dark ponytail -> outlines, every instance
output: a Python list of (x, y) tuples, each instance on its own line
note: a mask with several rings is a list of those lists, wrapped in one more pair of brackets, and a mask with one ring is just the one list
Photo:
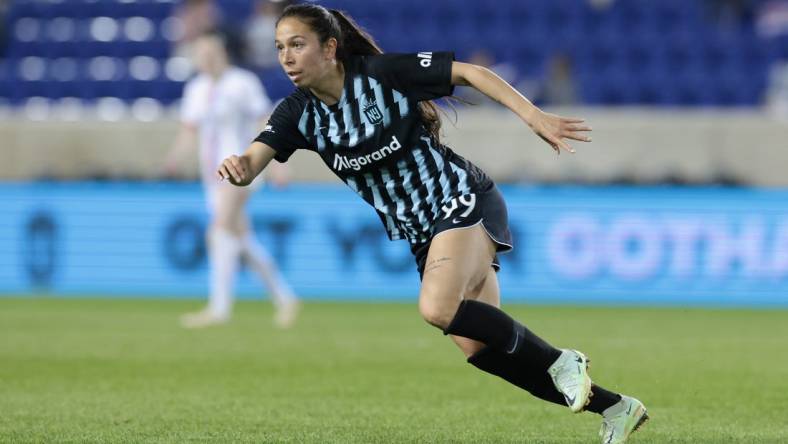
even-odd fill
[[(382, 49), (378, 46), (373, 37), (362, 28), (348, 15), (340, 10), (328, 9), (318, 5), (310, 4), (297, 4), (286, 7), (276, 24), (286, 17), (296, 17), (308, 25), (316, 33), (321, 44), (327, 42), (329, 38), (335, 38), (337, 42), (337, 59), (344, 64), (353, 56), (366, 55), (378, 55), (383, 53)], [(440, 143), (441, 120), (436, 105), (431, 101), (423, 101), (418, 103), (424, 126), (436, 142)]]
[(352, 55), (378, 55), (383, 53), (382, 49), (376, 43), (373, 38), (350, 17), (340, 10), (330, 9), (328, 10), (336, 20), (339, 26), (341, 39), (338, 46), (337, 56), (344, 64)]

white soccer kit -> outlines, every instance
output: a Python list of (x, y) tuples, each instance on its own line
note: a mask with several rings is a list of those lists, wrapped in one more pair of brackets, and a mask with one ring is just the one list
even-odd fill
[[(241, 155), (261, 129), (262, 118), (271, 111), (271, 103), (257, 77), (252, 72), (231, 66), (216, 80), (202, 73), (187, 83), (181, 105), (181, 121), (197, 129), (199, 138), (200, 166), (202, 180), (206, 194), (208, 211), (214, 215), (218, 209), (217, 196), (220, 187), (233, 186), (216, 180), (216, 170), (223, 160), (233, 154)], [(223, 320), (229, 318), (233, 300), (234, 279), (238, 268), (240, 255), (244, 255), (252, 268), (268, 286), (274, 303), (278, 310), (277, 321), (283, 326), (292, 321), (296, 299), (292, 291), (280, 274), (271, 257), (251, 233), (240, 237), (220, 227), (211, 227), (208, 238), (210, 269), (210, 295), (208, 313), (215, 318)], [(262, 185), (261, 174), (251, 183), (253, 189)]]
[[(209, 206), (213, 207), (215, 189), (219, 186), (215, 174), (218, 167), (225, 158), (233, 154), (240, 155), (249, 145), (260, 130), (260, 123), (263, 116), (271, 111), (271, 102), (258, 78), (251, 72), (237, 67), (230, 67), (216, 80), (205, 74), (200, 74), (186, 84), (181, 105), (181, 121), (196, 128), (199, 136), (200, 166), (202, 180), (206, 190)], [(258, 177), (252, 185), (259, 187), (262, 182)]]

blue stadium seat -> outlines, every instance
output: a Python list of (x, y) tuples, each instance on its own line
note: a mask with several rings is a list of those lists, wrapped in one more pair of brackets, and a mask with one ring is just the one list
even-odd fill
[(87, 93), (91, 86), (90, 83), (83, 80), (76, 80), (78, 81), (60, 82), (53, 81), (51, 84), (51, 89), (49, 98), (56, 99), (67, 97), (78, 97), (93, 96)]
[(776, 57), (784, 60), (788, 59), (788, 34), (784, 34), (780, 36), (773, 39), (776, 50)]
[(675, 91), (677, 104), (687, 106), (709, 106), (716, 105), (720, 102), (715, 89), (710, 83), (716, 80), (717, 76), (711, 76), (699, 70), (691, 70), (674, 74), (672, 83), (675, 85)]
[(704, 49), (703, 42), (696, 38), (690, 34), (677, 33), (669, 36), (665, 50), (665, 62), (670, 69), (676, 72), (681, 72), (698, 68), (704, 65), (703, 59)]
[(701, 61), (709, 71), (729, 70), (737, 68), (735, 66), (742, 56), (741, 49), (742, 49), (737, 38), (721, 38), (716, 36), (706, 40), (701, 52)]
[[(756, 37), (751, 26), (726, 34), (708, 23), (701, 3), (682, 0), (617, 0), (608, 9), (594, 9), (587, 0), (384, 0), (373, 2), (366, 0), (323, 0), (322, 5), (346, 10), (370, 30), (387, 51), (454, 50), (459, 60), (465, 60), (481, 47), (490, 52), (497, 62), (506, 61), (515, 64), (523, 75), (542, 76), (546, 63), (557, 53), (567, 54), (573, 61), (581, 92), (588, 103), (628, 103), (741, 106), (758, 103), (764, 91), (768, 66), (778, 59), (788, 59), (788, 36), (764, 41)], [(126, 59), (140, 55), (163, 58), (169, 55), (171, 45), (158, 34), (146, 42), (127, 41), (122, 34), (108, 42), (95, 41), (90, 34), (91, 19), (105, 16), (122, 20), (135, 16), (148, 17), (157, 25), (174, 10), (175, 1), (70, 0), (47, 2), (36, 0), (18, 0), (10, 3), (8, 14), (11, 36), (7, 49), (8, 65), (29, 56), (49, 58), (74, 57), (87, 60), (102, 55)], [(71, 85), (51, 84), (46, 80), (27, 82), (20, 89), (8, 88), (15, 80), (0, 76), (0, 94), (22, 99), (23, 94), (50, 96), (74, 95), (89, 98), (117, 95), (125, 100), (157, 94), (170, 101), (179, 93), (179, 84), (162, 80), (140, 84), (130, 80), (94, 81), (83, 75)], [(51, 41), (51, 29), (41, 25), (38, 38), (31, 42), (19, 41), (14, 34), (14, 23), (23, 18), (46, 21), (58, 17), (68, 17), (78, 20), (77, 35), (67, 41)], [(218, 4), (231, 25), (245, 22), (251, 14), (253, 0), (219, 0)], [(286, 93), (293, 87), (284, 76), (265, 73), (264, 78), (277, 93)], [(27, 38), (36, 33), (34, 24), (23, 38)]]
[(168, 56), (170, 51), (169, 43), (163, 40), (154, 40), (138, 42), (123, 40), (115, 44), (113, 54), (118, 56), (127, 58), (137, 56), (148, 56), (156, 58), (164, 58)]
[(87, 99), (91, 99), (105, 97), (116, 97), (127, 102), (136, 97), (134, 94), (135, 81), (125, 78), (121, 80), (109, 81), (94, 81), (87, 85), (81, 97)]
[(747, 73), (739, 70), (731, 70), (719, 74), (716, 86), (716, 93), (721, 98), (719, 105), (732, 106), (752, 106), (757, 104), (763, 99), (763, 95), (766, 87), (767, 80), (764, 72)]
[(9, 9), (7, 18), (11, 24), (20, 17), (29, 17), (42, 18), (47, 17), (47, 12), (48, 2), (41, 2), (33, 0), (17, 0), (9, 3)]
[(12, 91), (10, 91), (10, 96), (13, 101), (18, 102), (30, 97), (41, 97), (50, 98), (54, 96), (57, 85), (53, 82), (45, 80), (37, 81), (31, 81), (17, 80)]
[(129, 85), (130, 89), (128, 96), (123, 98), (128, 101), (142, 97), (152, 97), (164, 103), (171, 103), (182, 96), (183, 83), (160, 79), (149, 81), (131, 81)]
[(263, 72), (261, 76), (261, 80), (269, 96), (274, 100), (278, 100), (290, 94), (295, 88), (292, 82), (285, 75), (280, 68), (272, 68)]
[(646, 75), (654, 70), (659, 69), (667, 63), (666, 50), (663, 39), (657, 34), (645, 33), (641, 33), (632, 36), (624, 47), (621, 56), (624, 64), (631, 73), (641, 76)]
[(10, 40), (6, 53), (8, 57), (13, 59), (28, 56), (33, 56), (46, 57), (51, 55), (52, 50), (51, 46), (46, 43), (41, 41), (23, 42), (16, 40)]
[(8, 97), (10, 94), (10, 92), (14, 85), (14, 80), (10, 72), (10, 63), (7, 61), (0, 60), (0, 97)]

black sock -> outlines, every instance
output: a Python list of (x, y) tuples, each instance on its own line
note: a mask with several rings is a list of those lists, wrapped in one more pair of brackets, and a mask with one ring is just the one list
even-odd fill
[(535, 369), (546, 371), (549, 366), (560, 356), (561, 351), (553, 347), (501, 310), (489, 304), (473, 300), (463, 300), (449, 326), (444, 330), (444, 334), (450, 334), (475, 340), (501, 352), (515, 356), (530, 362)]
[(609, 391), (593, 383), (592, 388), (592, 396), (589, 404), (585, 409), (589, 411), (600, 414), (609, 407), (619, 402), (621, 399), (620, 395)]
[[(541, 372), (525, 366), (512, 356), (489, 347), (485, 347), (475, 354), (468, 358), (467, 362), (481, 370), (499, 377), (514, 385), (527, 391), (536, 397), (566, 407), (565, 397), (556, 389), (552, 380), (547, 372)], [(620, 401), (621, 396), (593, 383), (590, 404), (584, 409), (601, 415), (604, 410)]]
[(481, 370), (499, 377), (541, 399), (567, 407), (564, 396), (556, 389), (552, 380), (546, 371), (536, 371), (524, 365), (511, 355), (494, 349), (490, 347), (486, 347), (468, 358), (467, 362)]

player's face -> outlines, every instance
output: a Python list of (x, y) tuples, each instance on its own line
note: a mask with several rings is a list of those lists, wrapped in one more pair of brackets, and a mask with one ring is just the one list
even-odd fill
[(220, 40), (215, 38), (206, 36), (196, 40), (194, 48), (194, 60), (197, 68), (200, 72), (212, 75), (218, 74), (223, 70), (227, 63), (227, 55)]
[(290, 80), (298, 87), (309, 87), (317, 83), (334, 65), (334, 51), (326, 45), (321, 44), (316, 33), (305, 23), (294, 17), (289, 17), (281, 20), (277, 26), (275, 43), (277, 48), (279, 61)]

